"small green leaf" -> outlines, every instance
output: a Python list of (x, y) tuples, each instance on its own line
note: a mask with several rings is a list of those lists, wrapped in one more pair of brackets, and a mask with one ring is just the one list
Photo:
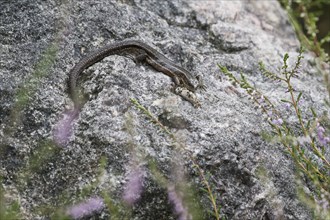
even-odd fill
[(317, 118), (317, 115), (314, 109), (311, 107), (311, 111), (313, 115), (314, 118)]
[(217, 64), (220, 69), (223, 73), (228, 73), (229, 72), (227, 68), (226, 67), (219, 64)]
[(200, 190), (207, 194), (209, 193), (207, 189), (203, 188), (199, 188), (202, 189)]
[(303, 156), (305, 152), (305, 150), (303, 148), (300, 153), (301, 156)]
[(209, 214), (216, 218), (218, 217), (214, 211), (212, 210), (208, 210), (206, 211), (210, 213)]
[(298, 106), (298, 117), (301, 118), (302, 113), (300, 108)]
[(259, 61), (258, 65), (259, 63), (259, 70), (263, 71), (267, 71), (266, 70), (264, 63), (261, 61)]
[(297, 101), (295, 102), (299, 103), (299, 101), (302, 95), (302, 92), (301, 92), (298, 94)]
[(321, 46), (325, 43), (330, 42), (330, 32), (328, 32), (328, 33), (320, 42), (320, 46)]
[(288, 100), (282, 99), (279, 101), (292, 104), (292, 102)]

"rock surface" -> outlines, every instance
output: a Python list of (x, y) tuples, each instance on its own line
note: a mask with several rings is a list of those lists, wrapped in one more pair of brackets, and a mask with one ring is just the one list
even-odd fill
[[(268, 68), (280, 67), (283, 53), (288, 52), (293, 57), (297, 55), (299, 43), (285, 13), (277, 1), (200, 1), (178, 0), (170, 1), (146, 0), (48, 1), (36, 0), (2, 1), (0, 9), (0, 97), (1, 148), (0, 159), (2, 181), (8, 201), (19, 200), (23, 219), (48, 219), (54, 212), (48, 207), (65, 208), (86, 198), (85, 191), (91, 196), (100, 196), (105, 192), (116, 201), (120, 201), (129, 177), (137, 163), (145, 166), (142, 195), (132, 209), (132, 219), (175, 219), (183, 216), (168, 201), (166, 188), (157, 182), (146, 165), (152, 160), (156, 161), (159, 172), (170, 179), (182, 178), (194, 184), (202, 207), (201, 219), (212, 219), (207, 211), (211, 206), (206, 194), (200, 190), (203, 186), (188, 156), (190, 151), (203, 170), (210, 174), (222, 215), (228, 219), (311, 219), (311, 212), (297, 199), (293, 162), (279, 145), (272, 146), (262, 139), (260, 132), (269, 128), (242, 90), (235, 88), (223, 78), (217, 64), (225, 66), (235, 73), (244, 72), (254, 84), (274, 100), (287, 95), (284, 88), (275, 88), (274, 83), (264, 79), (258, 71), (258, 62), (262, 60)], [(126, 57), (110, 56), (86, 70), (81, 80), (81, 86), (89, 98), (77, 118), (68, 116), (65, 123), (72, 124), (70, 140), (62, 146), (56, 146), (52, 143), (54, 131), (64, 113), (72, 104), (67, 93), (67, 80), (70, 69), (87, 53), (106, 44), (125, 39), (139, 39), (151, 45), (175, 62), (203, 77), (207, 92), (196, 92), (203, 106), (197, 109), (188, 102), (171, 92), (172, 82), (170, 78), (144, 64), (139, 64)], [(308, 68), (296, 82), (297, 89), (304, 92), (307, 105), (314, 103), (316, 110), (325, 91), (318, 77), (312, 74), (313, 68)], [(149, 122), (130, 102), (130, 98), (135, 98), (155, 115), (183, 142), (187, 150), (179, 151), (173, 149), (170, 138)], [(87, 219), (108, 219), (111, 214), (108, 208), (91, 214)], [(175, 173), (175, 161), (185, 167), (186, 177)], [(267, 174), (266, 181), (257, 174), (259, 169), (265, 169)]]

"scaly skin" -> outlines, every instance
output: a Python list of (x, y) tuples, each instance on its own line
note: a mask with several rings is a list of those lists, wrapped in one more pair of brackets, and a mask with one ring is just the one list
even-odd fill
[[(79, 61), (70, 72), (69, 79), (69, 94), (74, 103), (76, 107), (80, 108), (82, 104), (81, 104), (79, 100), (79, 96), (77, 88), (77, 81), (80, 74), (86, 69), (90, 66), (100, 61), (104, 58), (108, 56), (116, 54), (119, 55), (124, 52), (133, 54), (135, 60), (142, 61), (147, 63), (157, 70), (164, 73), (172, 78), (177, 87), (182, 87), (189, 91), (190, 96), (195, 92), (198, 87), (204, 88), (202, 84), (196, 85), (193, 84), (194, 78), (188, 71), (181, 67), (177, 65), (172, 61), (168, 59), (163, 55), (148, 45), (140, 41), (134, 40), (125, 40), (107, 45), (89, 54)], [(196, 103), (190, 98), (185, 97), (180, 93), (179, 95), (183, 96), (186, 100), (190, 101), (196, 107)]]

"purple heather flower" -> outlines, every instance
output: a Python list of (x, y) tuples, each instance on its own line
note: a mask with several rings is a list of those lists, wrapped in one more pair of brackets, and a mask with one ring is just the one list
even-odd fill
[(177, 220), (191, 220), (192, 218), (191, 214), (190, 216), (186, 208), (183, 203), (182, 198), (175, 190), (175, 189), (174, 185), (169, 185), (167, 191), (168, 189), (168, 196), (169, 202), (173, 205), (175, 214), (178, 216)]
[(325, 138), (324, 136), (324, 140), (325, 144), (329, 143), (330, 141), (330, 137), (326, 136)]
[(291, 106), (291, 104), (289, 103), (283, 103), (283, 105), (282, 105), (285, 110), (288, 111), (290, 110)]
[(317, 130), (318, 134), (322, 134), (323, 135), (325, 131), (325, 129), (323, 127), (318, 124), (317, 126)]
[(123, 194), (122, 198), (126, 204), (131, 206), (135, 204), (140, 198), (143, 191), (143, 181), (146, 174), (144, 170), (140, 167), (136, 167), (138, 168), (133, 169), (129, 175), (127, 177), (128, 180), (125, 185)]
[(71, 110), (66, 110), (66, 111), (62, 113), (62, 117), (61, 118), (57, 123), (53, 131), (53, 136), (54, 142), (60, 146), (64, 146), (68, 143), (69, 139), (72, 134), (73, 120), (77, 118), (79, 113), (79, 111), (78, 109), (75, 109)]
[(330, 137), (324, 136), (325, 130), (322, 126), (320, 126), (319, 122), (317, 125), (316, 131), (317, 129), (317, 135), (319, 142), (323, 145), (325, 145), (330, 142)]
[(267, 111), (267, 115), (270, 119), (272, 117), (273, 113), (273, 111)]
[(273, 124), (278, 125), (282, 125), (283, 121), (281, 118), (277, 118), (279, 119), (273, 119), (272, 122)]
[(70, 216), (74, 219), (77, 219), (88, 216), (95, 212), (102, 210), (105, 206), (103, 199), (99, 197), (92, 197), (85, 201), (70, 207), (69, 209), (68, 207), (66, 214)]

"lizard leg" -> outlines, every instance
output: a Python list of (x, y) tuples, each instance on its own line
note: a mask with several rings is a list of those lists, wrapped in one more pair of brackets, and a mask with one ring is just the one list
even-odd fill
[(134, 56), (133, 60), (135, 61), (133, 62), (140, 63), (141, 63), (145, 61), (148, 55), (144, 50), (140, 50), (138, 54)]
[(182, 87), (182, 85), (179, 78), (175, 76), (170, 77), (172, 78), (173, 82), (171, 84), (172, 88), (171, 89), (172, 92), (176, 93), (177, 88)]
[(135, 63), (140, 64), (146, 61), (148, 55), (145, 50), (139, 49), (133, 49), (129, 48), (131, 49), (126, 49), (121, 52), (120, 55), (124, 56), (133, 60)]

